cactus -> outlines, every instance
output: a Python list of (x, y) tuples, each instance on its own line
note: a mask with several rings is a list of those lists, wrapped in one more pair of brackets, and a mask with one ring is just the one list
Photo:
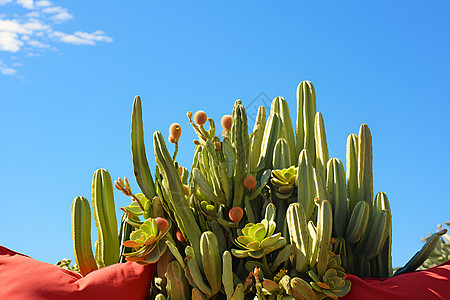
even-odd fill
[[(176, 161), (181, 135), (181, 124), (173, 123), (169, 129), (169, 141), (175, 144), (174, 154), (169, 153), (161, 132), (154, 132), (153, 139), (156, 165), (153, 181), (146, 156), (143, 135), (141, 99), (136, 97), (133, 104), (131, 139), (134, 174), (142, 193), (133, 194), (126, 178), (117, 180), (114, 186), (132, 199), (131, 204), (121, 207), (124, 212), (118, 237), (111, 180), (106, 170), (99, 170), (94, 174), (92, 194), (94, 214), (99, 235), (95, 255), (99, 267), (125, 260), (146, 264), (158, 262), (158, 280), (153, 286), (158, 299), (251, 299), (334, 299), (344, 296), (351, 288), (350, 282), (344, 279), (347, 272), (360, 276), (391, 277), (392, 218), (390, 205), (386, 194), (380, 191), (374, 198), (372, 166), (372, 137), (367, 124), (361, 125), (358, 136), (352, 134), (348, 135), (346, 170), (339, 159), (329, 157), (322, 113), (316, 111), (315, 89), (310, 81), (303, 81), (297, 87), (297, 119), (295, 133), (291, 122), (287, 100), (277, 96), (273, 101), (268, 120), (264, 107), (259, 108), (253, 131), (249, 134), (245, 108), (240, 100), (236, 100), (231, 115), (225, 114), (221, 121), (223, 130), (217, 137), (214, 120), (201, 111), (187, 113), (189, 122), (199, 138), (193, 141), (196, 146), (192, 165), (189, 171)], [(98, 267), (90, 246), (89, 225), (89, 203), (83, 197), (76, 197), (72, 208), (74, 249), (79, 270), (84, 275)], [(431, 236), (425, 245), (399, 273), (416, 269), (440, 244), (442, 231)], [(63, 261), (59, 265), (69, 268), (71, 262)]]
[(99, 267), (107, 266), (118, 262), (119, 258), (119, 246), (117, 222), (115, 211), (112, 182), (109, 173), (104, 169), (99, 169), (94, 174), (92, 184), (92, 199), (94, 215), (98, 233), (99, 243)]
[(92, 252), (90, 229), (91, 227), (91, 218), (89, 202), (86, 198), (79, 196), (73, 200), (71, 210), (71, 215), (72, 235), (75, 258), (81, 274), (84, 276), (92, 271), (97, 269), (97, 265)]

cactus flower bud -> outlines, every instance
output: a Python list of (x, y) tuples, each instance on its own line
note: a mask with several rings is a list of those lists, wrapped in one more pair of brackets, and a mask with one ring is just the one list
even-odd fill
[(229, 131), (231, 130), (232, 122), (232, 116), (230, 115), (224, 115), (221, 119), (221, 126), (225, 129), (223, 130)]
[(242, 208), (240, 207), (233, 207), (229, 212), (229, 218), (232, 222), (237, 223), (242, 219), (244, 213)]
[(177, 229), (176, 233), (176, 237), (179, 242), (181, 243), (185, 243), (185, 239), (183, 235), (180, 230), (181, 229)]
[(246, 178), (245, 176), (244, 182), (244, 186), (248, 189), (254, 189), (256, 186), (256, 178), (253, 176), (247, 176)]
[(197, 125), (201, 125), (205, 124), (207, 120), (207, 116), (205, 112), (201, 110), (198, 110), (194, 115), (194, 121)]
[(169, 128), (169, 141), (171, 141), (172, 137), (175, 140), (179, 140), (179, 139), (181, 135), (181, 126), (177, 123), (172, 123)]

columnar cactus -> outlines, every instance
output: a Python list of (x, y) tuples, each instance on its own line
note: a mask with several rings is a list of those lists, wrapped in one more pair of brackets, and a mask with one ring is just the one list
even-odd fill
[[(392, 216), (387, 194), (379, 192), (374, 199), (372, 165), (372, 138), (368, 125), (362, 124), (358, 135), (350, 134), (347, 140), (346, 170), (338, 158), (329, 157), (325, 128), (322, 114), (316, 111), (316, 93), (311, 81), (303, 81), (297, 87), (297, 119), (294, 133), (287, 102), (283, 97), (277, 97), (273, 100), (268, 119), (264, 107), (259, 107), (253, 131), (249, 134), (247, 115), (241, 100), (236, 100), (231, 114), (225, 114), (220, 121), (223, 128), (220, 136), (216, 136), (215, 122), (203, 111), (187, 112), (188, 120), (198, 137), (190, 172), (176, 161), (181, 135), (181, 123), (173, 123), (169, 129), (169, 142), (175, 145), (174, 153), (170, 154), (161, 132), (154, 132), (153, 139), (156, 165), (153, 179), (146, 156), (143, 134), (141, 99), (136, 97), (133, 104), (131, 139), (134, 174), (142, 193), (133, 194), (126, 178), (117, 180), (114, 186), (132, 199), (131, 204), (121, 207), (124, 212), (118, 239), (111, 180), (106, 170), (98, 170), (94, 176), (92, 193), (95, 219), (99, 232), (95, 260), (90, 245), (90, 213), (88, 201), (80, 196), (75, 199), (72, 208), (74, 250), (78, 266), (83, 276), (98, 267), (118, 262), (120, 241), (120, 256), (142, 264), (157, 263), (157, 272), (151, 289), (155, 299), (217, 299), (247, 299), (257, 295), (258, 299), (336, 299), (348, 293), (352, 285), (345, 278), (346, 273), (353, 273), (360, 276), (391, 277)], [(430, 237), (424, 247), (399, 273), (417, 268), (432, 251), (444, 232), (440, 232)]]

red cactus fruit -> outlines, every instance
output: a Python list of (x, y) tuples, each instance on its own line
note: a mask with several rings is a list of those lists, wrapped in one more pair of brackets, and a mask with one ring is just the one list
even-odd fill
[(232, 126), (232, 116), (230, 115), (224, 115), (221, 119), (221, 125), (224, 129), (225, 130), (230, 131)]
[(248, 189), (254, 189), (256, 186), (256, 178), (253, 176), (247, 176), (244, 180), (244, 186)]
[(237, 223), (242, 219), (244, 212), (242, 208), (240, 207), (233, 207), (229, 212), (229, 218), (232, 222)]
[(171, 138), (176, 139), (174, 140), (179, 140), (179, 139), (181, 135), (181, 126), (177, 123), (172, 123), (169, 128), (169, 142)]
[(181, 243), (184, 243), (185, 241), (185, 239), (183, 235), (179, 229), (178, 228), (176, 232), (176, 236), (177, 240)]
[(194, 121), (197, 125), (201, 125), (205, 124), (207, 120), (207, 116), (205, 112), (201, 110), (198, 110), (194, 115)]
[(163, 232), (168, 228), (169, 224), (167, 220), (163, 218), (159, 217), (157, 217), (156, 219), (155, 217), (156, 224), (157, 222), (159, 232)]

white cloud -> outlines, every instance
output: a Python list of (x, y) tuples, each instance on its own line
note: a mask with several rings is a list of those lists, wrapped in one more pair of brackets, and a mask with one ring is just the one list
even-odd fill
[[(65, 33), (56, 29), (57, 24), (67, 21), (74, 18), (67, 9), (48, 0), (0, 0), (0, 5), (11, 5), (20, 6), (22, 13), (2, 12), (0, 15), (0, 51), (16, 54), (10, 57), (10, 61), (18, 60), (18, 57), (35, 57), (47, 52), (55, 52), (59, 50), (54, 46), (55, 42), (61, 42), (73, 45), (95, 45), (99, 43), (111, 43), (113, 39), (100, 30), (96, 30), (91, 33), (77, 30), (73, 33)], [(8, 65), (0, 60), (0, 74), (12, 76), (19, 78), (24, 78), (16, 73), (15, 67), (22, 65), (19, 61)]]
[(27, 41), (27, 44), (35, 48), (48, 48), (51, 46), (48, 44), (44, 43), (40, 41), (34, 40), (31, 40)]
[(9, 67), (5, 64), (4, 64), (2, 60), (0, 60), (0, 73), (2, 73), (4, 75), (15, 76), (17, 74), (17, 70), (14, 69)]
[(24, 43), (20, 40), (19, 39), (18, 34), (14, 32), (3, 31), (2, 33), (0, 30), (0, 51), (14, 52), (18, 52), (20, 50)]
[(21, 5), (25, 8), (30, 9), (34, 9), (33, 0), (17, 0), (17, 3)]
[(59, 23), (65, 21), (70, 20), (68, 19), (73, 19), (73, 16), (69, 13), (67, 9), (60, 6), (55, 6), (51, 7), (48, 7), (42, 10), (43, 13), (50, 14), (50, 19), (54, 21)]
[(52, 3), (52, 2), (45, 0), (42, 0), (38, 1), (34, 4), (37, 6), (42, 7), (46, 7), (54, 5)]
[(68, 34), (58, 31), (54, 31), (51, 36), (63, 42), (76, 45), (94, 45), (98, 42), (105, 42), (109, 43), (113, 41), (111, 37), (105, 36), (103, 31), (96, 31), (92, 33), (89, 33), (78, 31), (73, 34)]

